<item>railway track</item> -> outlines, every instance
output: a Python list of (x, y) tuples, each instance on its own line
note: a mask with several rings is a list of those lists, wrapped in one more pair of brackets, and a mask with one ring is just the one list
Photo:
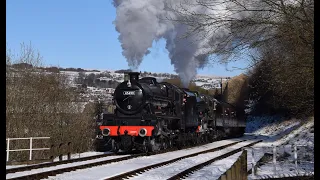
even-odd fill
[[(84, 169), (96, 166), (108, 164), (127, 160), (143, 156), (148, 156), (153, 155), (160, 154), (172, 151), (177, 150), (177, 148), (172, 148), (170, 149), (164, 150), (156, 152), (150, 153), (145, 153), (129, 155), (125, 155), (121, 156), (114, 154), (107, 154), (92, 156), (68, 160), (61, 161), (50, 163), (46, 163), (34, 165), (15, 168), (7, 169), (5, 173), (10, 176), (6, 179), (15, 180), (34, 180), (46, 178), (50, 176), (53, 176), (67, 172), (74, 171), (80, 169)], [(28, 173), (28, 175), (22, 175), (18, 173), (22, 173), (33, 170), (39, 169), (42, 168), (41, 172)], [(190, 148), (195, 146), (187, 146), (182, 149)], [(107, 158), (111, 158), (106, 160), (102, 160), (103, 158)], [(73, 164), (75, 163), (82, 163), (80, 164)]]
[[(183, 159), (187, 159), (188, 158), (197, 156), (201, 154), (207, 154), (205, 153), (215, 152), (232, 146), (241, 142), (244, 142), (245, 140), (241, 141), (240, 141), (230, 144), (216, 148), (211, 149), (191, 154), (177, 158), (163, 162), (144, 167), (128, 172), (104, 179), (105, 180), (129, 179), (133, 177), (135, 177), (139, 180), (139, 175), (141, 175), (144, 173), (152, 170), (158, 168), (172, 164)], [(234, 154), (241, 151), (243, 147), (246, 147), (251, 146), (257, 143), (261, 142), (261, 140), (257, 140), (259, 141), (254, 141), (246, 145), (223, 154), (204, 162), (191, 167), (186, 169), (181, 172), (174, 175), (167, 179), (173, 180), (178, 179), (185, 177), (186, 177), (193, 172), (198, 170), (205, 166), (210, 164), (215, 161), (225, 158)]]
[[(241, 151), (243, 147), (242, 147), (231, 151), (227, 153), (217, 157), (204, 162), (189, 168), (175, 175), (168, 179), (169, 180), (173, 180), (182, 179), (186, 177), (196, 171), (197, 171), (206, 166), (209, 165), (214, 162), (228, 157)], [(245, 146), (244, 147), (248, 147), (258, 143), (262, 141), (263, 140), (258, 140), (260, 141), (256, 141)]]
[[(91, 162), (86, 162), (86, 160), (77, 161), (81, 163), (80, 165), (73, 164), (77, 162), (69, 163), (61, 161), (60, 160), (61, 164), (54, 166), (54, 165), (50, 163), (50, 166), (45, 167), (41, 167), (42, 164), (39, 164), (39, 168), (38, 166), (37, 169), (42, 168), (53, 168), (47, 170), (43, 169), (44, 171), (38, 173), (34, 173), (32, 174), (19, 176), (19, 173), (22, 173), (27, 171), (34, 170), (35, 169), (26, 170), (13, 173), (8, 173), (10, 174), (8, 175), (12, 174), (13, 177), (10, 177), (6, 179), (15, 180), (37, 180), (45, 178), (66, 172), (73, 171), (79, 169), (83, 169), (95, 166), (122, 161), (130, 159), (141, 156), (142, 155), (138, 154), (136, 155), (129, 155), (122, 157), (114, 157), (108, 156), (112, 158), (111, 159), (105, 160), (98, 160), (99, 158), (98, 159), (97, 157), (97, 161)], [(90, 161), (91, 160), (87, 160), (88, 161)], [(17, 174), (16, 176), (14, 175)]]
[(52, 162), (47, 163), (43, 163), (32, 165), (25, 166), (14, 168), (6, 169), (6, 174), (18, 172), (25, 171), (29, 171), (29, 170), (42, 168), (56, 166), (58, 165), (72, 163), (84, 161), (96, 159), (111, 156), (116, 155), (115, 153), (112, 153), (108, 154), (103, 154), (91, 156), (84, 157), (67, 160)]

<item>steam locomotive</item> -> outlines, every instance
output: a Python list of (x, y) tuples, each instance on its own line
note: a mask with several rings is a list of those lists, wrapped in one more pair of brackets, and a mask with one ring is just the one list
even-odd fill
[(198, 92), (183, 88), (177, 86), (166, 82), (158, 82), (154, 77), (146, 77), (139, 79), (139, 72), (132, 72), (125, 74), (124, 82), (117, 86), (114, 93), (113, 102), (116, 107), (113, 114), (104, 113), (99, 124), (99, 130), (96, 139), (98, 143), (97, 150), (104, 151), (109, 148), (116, 153), (120, 150), (125, 151), (137, 150), (145, 152), (150, 152), (168, 148), (175, 146), (182, 147), (188, 144), (197, 144), (203, 142), (209, 142), (228, 137), (234, 137), (243, 135), (245, 127), (244, 112), (229, 104), (220, 100), (220, 101), (211, 96), (200, 94)]

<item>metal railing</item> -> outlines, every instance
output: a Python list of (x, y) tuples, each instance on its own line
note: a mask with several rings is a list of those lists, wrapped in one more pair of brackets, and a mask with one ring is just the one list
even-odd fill
[[(273, 166), (273, 175), (277, 175), (281, 173), (282, 169), (281, 167), (285, 164), (292, 164), (292, 169), (297, 173), (295, 174), (300, 174), (301, 169), (298, 165), (302, 166), (304, 162), (305, 163), (312, 163), (313, 161), (304, 160), (305, 153), (309, 153), (307, 149), (301, 152), (299, 152), (299, 148), (307, 148), (309, 146), (305, 145), (296, 144), (292, 145), (286, 145), (272, 146), (260, 148), (246, 148), (251, 151), (251, 168), (252, 177), (256, 177), (254, 176), (257, 175), (257, 169), (258, 163), (255, 158), (256, 158), (256, 153), (262, 153), (263, 155), (267, 153), (271, 155), (271, 162), (269, 161), (262, 163), (264, 164), (268, 164)], [(281, 160), (285, 155), (285, 153), (287, 157), (283, 160)], [(299, 159), (298, 155), (300, 155)]]
[[(50, 139), (50, 137), (30, 137), (28, 138), (8, 138), (6, 139), (7, 143), (6, 156), (6, 160), (8, 163), (9, 159), (9, 154), (10, 152), (25, 151), (29, 151), (29, 160), (32, 160), (32, 151), (43, 150), (50, 150), (50, 148), (33, 148), (33, 140), (40, 139)], [(28, 140), (28, 139), (30, 140), (29, 147), (29, 149), (10, 149), (10, 141), (17, 140)]]

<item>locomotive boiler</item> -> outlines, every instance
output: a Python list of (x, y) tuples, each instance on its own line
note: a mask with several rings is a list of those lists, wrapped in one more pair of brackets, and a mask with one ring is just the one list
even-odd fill
[[(194, 143), (208, 141), (212, 141), (227, 135), (224, 127), (227, 123), (229, 128), (244, 128), (236, 117), (230, 118), (224, 114), (226, 104), (229, 109), (235, 109), (230, 105), (219, 101), (210, 96), (202, 95), (197, 92), (182, 88), (166, 82), (158, 82), (154, 77), (146, 77), (139, 79), (139, 72), (132, 72), (125, 75), (125, 80), (119, 84), (115, 90), (113, 101), (116, 107), (113, 114), (104, 114), (102, 122), (99, 126), (100, 130), (96, 139), (101, 141), (102, 146), (110, 145), (112, 150), (116, 152), (120, 150), (129, 151), (135, 149), (146, 152), (159, 150), (174, 146), (181, 147), (189, 143)], [(235, 134), (242, 131), (231, 131)]]

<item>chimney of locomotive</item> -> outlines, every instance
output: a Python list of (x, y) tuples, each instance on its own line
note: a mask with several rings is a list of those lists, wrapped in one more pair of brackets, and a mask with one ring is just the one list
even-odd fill
[(140, 73), (138, 72), (130, 72), (128, 73), (129, 75), (129, 79), (131, 84), (136, 83), (139, 79), (139, 77)]

